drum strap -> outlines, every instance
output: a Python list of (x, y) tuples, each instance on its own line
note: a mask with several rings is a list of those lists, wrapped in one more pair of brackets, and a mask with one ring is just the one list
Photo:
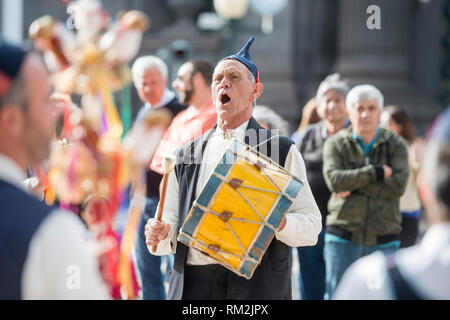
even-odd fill
[(253, 147), (255, 150), (261, 146), (262, 145), (276, 138), (280, 137), (280, 135), (276, 134), (278, 135), (274, 135), (268, 139), (265, 140), (259, 143)]

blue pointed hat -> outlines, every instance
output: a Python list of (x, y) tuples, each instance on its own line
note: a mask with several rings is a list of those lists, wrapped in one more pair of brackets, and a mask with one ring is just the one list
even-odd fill
[(249, 39), (243, 48), (237, 53), (224, 58), (222, 60), (230, 59), (234, 59), (237, 60), (243, 64), (251, 71), (255, 78), (256, 82), (259, 82), (259, 73), (258, 69), (253, 61), (250, 56), (248, 51), (253, 42), (254, 42), (255, 38), (253, 36), (249, 38)]
[(25, 57), (26, 55), (26, 51), (20, 47), (9, 43), (1, 39), (0, 40), (0, 98), (6, 94), (10, 88), (12, 82), (18, 75)]
[(12, 79), (15, 79), (18, 74), (23, 61), (26, 54), (26, 51), (20, 47), (0, 39), (0, 70), (6, 74), (6, 75)]

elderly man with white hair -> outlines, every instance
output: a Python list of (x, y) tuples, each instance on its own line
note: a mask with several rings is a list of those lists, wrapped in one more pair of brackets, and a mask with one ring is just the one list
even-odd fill
[(332, 193), (328, 206), (329, 213), (327, 218), (324, 251), (326, 270), (326, 298), (331, 299), (344, 271), (356, 260), (377, 250), (395, 250), (400, 245), (401, 217), (399, 209), (399, 199), (405, 189), (409, 173), (407, 148), (405, 142), (390, 131), (378, 126), (380, 116), (383, 105), (383, 94), (373, 85), (359, 85), (350, 90), (346, 99), (347, 112), (352, 126), (342, 130), (325, 142), (323, 154), (324, 160), (323, 173), (328, 187)]
[[(263, 91), (263, 85), (260, 80), (258, 68), (250, 57), (249, 49), (255, 38), (251, 37), (242, 49), (237, 53), (224, 58), (217, 63), (213, 74), (211, 88), (213, 100), (217, 113), (217, 125), (201, 137), (186, 144), (177, 151), (177, 162), (173, 172), (168, 176), (167, 192), (162, 210), (162, 222), (151, 218), (146, 225), (147, 245), (157, 245), (156, 255), (175, 254), (174, 265), (169, 284), (169, 299), (196, 300), (258, 300), (291, 299), (291, 257), (292, 247), (314, 245), (321, 228), (320, 213), (307, 181), (305, 167), (300, 154), (288, 137), (278, 137), (278, 146), (268, 149), (268, 142), (274, 140), (275, 136), (270, 130), (263, 129), (252, 116), (255, 100), (259, 98)], [(203, 190), (212, 190), (208, 182), (218, 163), (227, 163), (221, 161), (225, 152), (234, 141), (244, 142), (255, 148), (258, 144), (260, 152), (303, 181), (304, 185), (299, 194), (280, 223), (271, 242), (266, 246), (266, 250), (251, 279), (242, 277), (220, 264), (218, 260), (195, 249), (178, 240), (181, 228), (190, 210)], [(220, 245), (226, 245), (226, 239)]]
[(422, 170), (418, 179), (419, 194), (425, 208), (428, 227), (420, 243), (414, 246), (402, 249), (388, 255), (378, 252), (363, 258), (354, 263), (345, 273), (334, 297), (336, 299), (371, 299), (379, 300), (383, 299), (412, 300), (424, 299), (443, 300), (450, 300), (450, 200), (449, 196), (450, 192), (450, 107), (446, 108), (434, 122), (427, 136), (427, 142)]
[[(168, 69), (164, 61), (157, 57), (149, 55), (140, 57), (133, 63), (132, 71), (133, 81), (139, 96), (144, 104), (138, 113), (136, 122), (153, 108), (165, 108), (172, 114), (172, 119), (181, 111), (185, 109), (179, 102), (174, 93), (168, 89)], [(142, 294), (144, 300), (164, 300), (166, 296), (161, 271), (161, 258), (150, 254), (145, 243), (144, 230), (145, 224), (148, 219), (154, 217), (159, 199), (159, 188), (162, 178), (161, 174), (149, 168), (146, 173), (147, 187), (146, 203), (144, 212), (142, 216), (136, 247), (136, 251), (137, 263), (141, 278), (142, 284)], [(149, 165), (152, 159), (149, 159)]]

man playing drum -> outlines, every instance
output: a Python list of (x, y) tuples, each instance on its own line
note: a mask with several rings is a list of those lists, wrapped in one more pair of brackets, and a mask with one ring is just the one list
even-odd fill
[[(307, 181), (304, 162), (293, 142), (288, 137), (278, 137), (274, 133), (261, 127), (252, 116), (255, 100), (263, 93), (263, 86), (259, 79), (259, 71), (247, 52), (254, 39), (253, 36), (239, 53), (223, 58), (216, 66), (211, 87), (214, 102), (218, 117), (216, 126), (200, 138), (187, 144), (177, 151), (177, 160), (174, 171), (168, 178), (166, 198), (163, 205), (162, 222), (155, 219), (149, 219), (145, 229), (146, 240), (150, 251), (152, 246), (157, 245), (156, 255), (175, 253), (174, 266), (169, 285), (169, 299), (291, 299), (291, 247), (310, 246), (316, 243), (321, 227), (321, 215)], [(237, 140), (258, 148), (259, 152), (272, 159), (304, 183), (297, 197), (287, 213), (283, 218), (275, 235), (251, 279), (247, 280), (222, 266), (214, 259), (177, 241), (177, 235), (192, 205), (202, 191), (212, 173), (233, 139)], [(275, 148), (273, 143), (268, 140), (277, 141)]]

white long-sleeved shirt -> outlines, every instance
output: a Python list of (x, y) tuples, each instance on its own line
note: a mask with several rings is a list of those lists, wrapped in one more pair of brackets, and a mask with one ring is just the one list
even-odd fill
[[(24, 263), (21, 284), (22, 299), (37, 299), (35, 300), (58, 299), (64, 300), (73, 299), (110, 299), (107, 287), (103, 282), (99, 271), (97, 261), (93, 254), (89, 251), (87, 246), (88, 234), (82, 223), (74, 214), (61, 210), (53, 210), (41, 223), (32, 237), (29, 245), (28, 254)], [(26, 179), (26, 175), (14, 161), (0, 153), (0, 179), (26, 191), (23, 181)]]
[[(420, 244), (397, 251), (395, 259), (400, 273), (411, 288), (424, 299), (450, 300), (450, 223), (442, 223), (430, 227), (425, 234)], [(377, 252), (358, 260), (345, 272), (335, 293), (334, 299), (341, 300), (347, 299), (374, 300), (391, 300), (396, 298), (391, 280), (386, 269), (386, 258), (383, 253)]]
[[(290, 149), (285, 162), (285, 169), (303, 181), (304, 185), (301, 189), (297, 197), (286, 216), (287, 222), (284, 228), (275, 234), (276, 238), (280, 241), (288, 245), (293, 247), (314, 245), (321, 230), (321, 215), (313, 196), (307, 179), (305, 165), (303, 159), (294, 144)], [(232, 141), (229, 137), (231, 136), (239, 141), (243, 142), (245, 137), (245, 132), (249, 121), (232, 131), (227, 131), (227, 139), (222, 130), (218, 127), (208, 141), (204, 151), (200, 171), (196, 188), (196, 197), (197, 199), (218, 163), (222, 158), (224, 153)], [(155, 255), (164, 255), (176, 252), (176, 241), (178, 226), (178, 214), (179, 186), (174, 172), (169, 175), (166, 197), (162, 217), (163, 221), (170, 224), (170, 230), (168, 236), (159, 243)], [(201, 265), (218, 263), (215, 260), (205, 255), (194, 249), (189, 248), (187, 260), (187, 265)]]

